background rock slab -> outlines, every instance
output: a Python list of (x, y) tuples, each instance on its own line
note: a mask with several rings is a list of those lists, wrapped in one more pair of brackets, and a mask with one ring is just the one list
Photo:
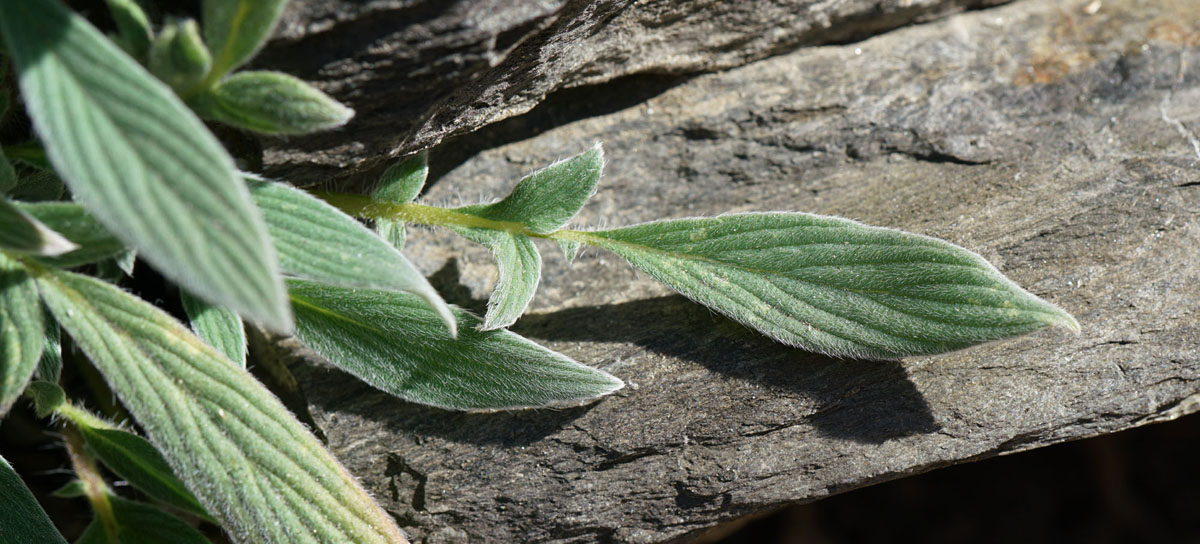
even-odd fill
[(526, 111), (555, 89), (599, 83), (634, 74), (687, 74), (730, 68), (799, 46), (850, 40), (963, 9), (998, 4), (1008, 0), (740, 0), (732, 3), (713, 0), (373, 0), (292, 0), (274, 40), (255, 62), (314, 82), (358, 111), (350, 125), (338, 133), (272, 141), (267, 157), (275, 175), (303, 183), (344, 175), (376, 165), (387, 157), (433, 146), (444, 138)]
[[(331, 449), (419, 542), (661, 542), (684, 537), (724, 520), (951, 464), (1179, 417), (1200, 409), (1200, 139), (1200, 6), (1190, 1), (1108, 0), (1092, 15), (1083, 2), (1026, 1), (896, 31), (858, 44), (802, 50), (724, 73), (699, 77), (630, 109), (562, 125), (537, 137), (487, 150), (457, 167), (429, 190), (426, 201), (461, 204), (502, 195), (523, 173), (604, 140), (609, 163), (598, 194), (579, 219), (586, 227), (746, 210), (789, 209), (834, 214), (944, 238), (980, 252), (1024, 287), (1072, 311), (1084, 328), (1078, 337), (1054, 330), (945, 355), (890, 362), (835, 360), (780, 346), (682, 299), (605, 253), (589, 250), (568, 267), (553, 247), (543, 247), (547, 268), (534, 306), (514, 330), (629, 381), (630, 388), (587, 408), (498, 414), (459, 414), (417, 407), (390, 398), (311, 359), (293, 366)], [(479, 305), (495, 276), (486, 252), (437, 231), (410, 240), (408, 252), (460, 303)], [(525, 122), (536, 125), (555, 116), (535, 111)]]

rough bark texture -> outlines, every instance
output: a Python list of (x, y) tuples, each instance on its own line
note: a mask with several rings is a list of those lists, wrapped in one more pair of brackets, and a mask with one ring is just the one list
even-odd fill
[[(1073, 312), (1084, 329), (1079, 336), (1053, 330), (944, 355), (887, 362), (836, 360), (777, 345), (683, 299), (604, 252), (589, 249), (569, 267), (553, 247), (546, 247), (543, 287), (516, 331), (626, 380), (630, 387), (589, 407), (494, 414), (454, 414), (397, 401), (311, 358), (292, 366), (333, 451), (419, 542), (666, 542), (686, 537), (722, 521), (952, 464), (1180, 417), (1200, 408), (1200, 144), (1200, 4), (1190, 0), (1092, 2), (1023, 1), (891, 32), (859, 43), (799, 50), (721, 73), (694, 78), (625, 110), (564, 122), (579, 100), (638, 94), (624, 82), (551, 101), (533, 112), (445, 146), (487, 145), (523, 131), (545, 133), (484, 150), (444, 175), (423, 198), (436, 203), (465, 203), (503, 195), (523, 173), (604, 140), (609, 164), (599, 192), (580, 217), (582, 226), (619, 225), (660, 218), (778, 209), (834, 214), (944, 238), (982, 253), (1019, 284)], [(452, 300), (478, 307), (496, 276), (487, 253), (440, 231), (412, 238), (408, 252), (437, 279)]]
[(259, 64), (286, 71), (314, 82), (359, 112), (332, 147), (326, 135), (275, 141), (268, 151), (268, 160), (280, 166), (274, 173), (292, 180), (309, 182), (368, 168), (392, 156), (432, 146), (447, 137), (526, 111), (555, 89), (599, 83), (638, 73), (675, 74), (698, 73), (737, 66), (801, 45), (846, 41), (962, 9), (998, 4), (1008, 0), (772, 0), (740, 1), (700, 0), (378, 0), (293, 0), (271, 46), (258, 59)]

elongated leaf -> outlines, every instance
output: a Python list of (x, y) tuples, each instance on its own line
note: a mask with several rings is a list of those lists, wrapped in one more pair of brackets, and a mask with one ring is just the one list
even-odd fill
[(153, 506), (124, 499), (110, 493), (108, 497), (117, 526), (118, 535), (115, 543), (110, 540), (101, 523), (93, 521), (75, 543), (94, 544), (141, 544), (162, 543), (183, 544), (208, 544), (209, 540), (190, 525), (176, 517)]
[(355, 112), (304, 81), (284, 73), (265, 71), (237, 72), (217, 84), (215, 88), (192, 99), (189, 103), (201, 117), (251, 131), (267, 134), (302, 134), (339, 127), (349, 121)]
[(60, 328), (58, 324), (43, 306), (42, 310), (44, 327), (43, 338), (43, 350), (34, 375), (39, 379), (55, 383), (59, 382), (62, 366), (62, 350)]
[(282, 282), (265, 227), (228, 153), (171, 91), (85, 21), (57, 1), (0, 0), (0, 26), (18, 69), (21, 89), (28, 109), (51, 163), (79, 201), (115, 234), (171, 280), (207, 300), (233, 308), (246, 317), (285, 332), (292, 327)]
[(354, 219), (326, 203), (298, 189), (279, 183), (251, 180), (250, 185), (254, 200), (262, 211), (279, 254), (281, 266), (290, 275), (334, 285), (409, 292), (420, 297), (440, 315), (453, 336), (456, 322), (449, 308), (420, 272), (399, 252)]
[(208, 518), (208, 514), (196, 499), (176, 476), (154, 446), (140, 436), (119, 429), (85, 425), (77, 421), (78, 427), (88, 446), (97, 457), (118, 476), (151, 497), (201, 517)]
[(623, 382), (607, 373), (583, 365), (505, 330), (480, 332), (474, 328), (481, 320), (460, 309), (454, 309), (461, 335), (454, 341), (440, 334), (439, 318), (416, 297), (402, 293), (345, 289), (299, 280), (288, 281), (297, 321), (297, 336), (307, 345), (338, 366), (379, 389), (412, 402), (459, 410), (484, 410), (580, 404), (622, 388)]
[(119, 41), (123, 48), (131, 55), (139, 60), (144, 59), (151, 43), (152, 32), (148, 18), (139, 5), (133, 0), (107, 0), (108, 6), (119, 33)]
[(755, 213), (656, 222), (588, 234), (586, 242), (608, 249), (692, 299), (713, 308), (781, 342), (832, 355), (883, 358), (944, 352), (1053, 326), (1078, 330), (1078, 325), (1068, 313), (1018, 287), (977, 254), (944, 241), (890, 229), (871, 227), (846, 219), (798, 213)]
[(497, 262), (499, 275), (498, 281), (489, 300), (484, 323), (480, 326), (480, 330), (491, 330), (503, 328), (512, 324), (522, 315), (532, 299), (540, 279), (541, 257), (533, 243), (527, 236), (507, 232), (472, 228), (457, 228), (453, 229), (466, 238), (489, 247)]
[(532, 231), (545, 234), (562, 228), (576, 215), (583, 205), (594, 193), (603, 168), (603, 151), (598, 143), (588, 151), (540, 170), (522, 179), (508, 196), (495, 204), (468, 206), (457, 210), (493, 220), (525, 224)]
[(188, 316), (192, 330), (209, 345), (214, 347), (232, 361), (244, 369), (246, 365), (247, 342), (243, 322), (234, 312), (219, 306), (215, 306), (182, 291), (181, 298), (184, 309)]
[(41, 261), (61, 268), (71, 268), (118, 256), (127, 251), (127, 246), (114, 236), (80, 205), (68, 202), (18, 203), (22, 210), (64, 237), (76, 247), (71, 251), (52, 258), (42, 258)]
[(322, 446), (265, 388), (165, 313), (106, 283), (67, 272), (47, 270), (37, 280), (44, 301), (84, 353), (91, 359), (173, 469), (206, 508), (239, 542), (405, 542), (398, 529)]
[(218, 78), (250, 59), (262, 45), (270, 34), (284, 7), (286, 0), (204, 0), (203, 9), (203, 25), (206, 43), (213, 52), (214, 59), (212, 71)]
[(32, 255), (51, 256), (61, 255), (76, 249), (76, 245), (11, 202), (0, 197), (0, 249)]
[(29, 383), (43, 352), (43, 314), (35, 284), (22, 265), (0, 252), (0, 419), (4, 416)]
[(36, 501), (33, 495), (6, 460), (0, 456), (0, 495), (3, 499), (4, 508), (0, 508), (0, 542), (7, 544), (43, 543), (51, 544), (58, 543), (66, 544), (66, 540), (60, 535), (45, 512)]

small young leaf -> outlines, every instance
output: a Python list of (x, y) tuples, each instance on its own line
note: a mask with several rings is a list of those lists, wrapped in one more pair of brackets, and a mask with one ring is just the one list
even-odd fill
[(246, 365), (247, 342), (243, 323), (237, 314), (226, 308), (210, 304), (189, 294), (185, 291), (181, 291), (181, 299), (192, 329), (197, 335), (244, 369)]
[(151, 497), (187, 512), (208, 519), (209, 515), (182, 482), (177, 477), (155, 447), (140, 436), (119, 429), (94, 426), (79, 425), (79, 429), (90, 450), (115, 474)]
[(66, 544), (66, 540), (58, 532), (44, 510), (40, 507), (32, 493), (4, 458), (0, 456), (0, 497), (3, 497), (4, 507), (0, 509), (0, 537), (6, 543), (27, 543)]
[(6, 194), (14, 188), (18, 183), (18, 178), (15, 170), (12, 164), (0, 149), (0, 194)]
[(6, 414), (13, 403), (26, 388), (42, 355), (44, 330), (42, 309), (34, 282), (21, 264), (0, 252), (0, 419)]
[(304, 134), (339, 127), (349, 121), (355, 112), (304, 81), (284, 73), (265, 71), (237, 72), (217, 84), (215, 88), (190, 99), (189, 104), (201, 117), (251, 131), (267, 134)]
[(210, 301), (233, 308), (246, 317), (285, 332), (292, 327), (282, 282), (266, 229), (227, 151), (174, 94), (92, 26), (57, 0), (0, 0), (0, 27), (16, 65), (21, 90), (34, 126), (56, 171), (69, 186), (75, 199), (169, 279)]
[(799, 213), (747, 213), (708, 218), (669, 220), (586, 234), (588, 243), (610, 250), (681, 293), (783, 343), (830, 355), (881, 358), (940, 353), (1056, 325), (1078, 331), (1076, 320), (1061, 309), (1021, 289), (980, 256), (945, 241), (890, 229), (867, 226), (847, 219)]
[(214, 58), (212, 70), (216, 77), (220, 77), (249, 60), (268, 38), (285, 5), (287, 0), (203, 0), (203, 24), (205, 40), (213, 52)]
[(56, 256), (76, 250), (78, 246), (31, 215), (13, 203), (0, 197), (0, 249), (32, 255), (49, 256)]
[(86, 486), (81, 480), (77, 479), (69, 482), (51, 493), (52, 496), (59, 498), (71, 498), (86, 497)]
[(497, 203), (462, 207), (458, 211), (497, 221), (520, 223), (537, 233), (548, 234), (563, 227), (571, 220), (594, 193), (603, 168), (603, 150), (598, 144), (588, 151), (535, 172), (522, 179), (508, 196)]
[(117, 524), (118, 536), (117, 542), (112, 542), (99, 522), (93, 521), (75, 543), (94, 544), (144, 544), (169, 542), (173, 544), (209, 544), (209, 540), (194, 528), (178, 518), (153, 506), (124, 499), (115, 495), (109, 494), (108, 501)]
[(383, 218), (379, 218), (375, 220), (375, 232), (383, 239), (398, 251), (402, 250), (406, 242), (406, 225), (401, 221)]
[(420, 297), (442, 317), (451, 334), (455, 334), (455, 320), (446, 304), (428, 282), (404, 256), (357, 221), (323, 201), (285, 184), (248, 179), (253, 197), (263, 214), (278, 252), (282, 268), (290, 275), (334, 285), (410, 292)]
[(454, 309), (461, 334), (453, 340), (440, 333), (439, 318), (415, 297), (403, 293), (345, 289), (299, 280), (288, 280), (297, 322), (297, 336), (308, 346), (343, 369), (379, 389), (412, 402), (458, 410), (486, 410), (582, 404), (620, 389), (624, 383), (605, 372), (583, 365), (506, 330), (476, 331), (479, 319), (460, 309)]
[(55, 383), (41, 380), (36, 380), (31, 382), (26, 390), (26, 396), (33, 400), (37, 417), (44, 418), (57, 410), (67, 402), (64, 390)]
[(61, 325), (96, 366), (166, 460), (206, 508), (238, 541), (294, 542), (405, 542), (392, 520), (374, 504), (358, 484), (278, 400), (247, 373), (234, 368), (228, 360), (165, 313), (109, 284), (68, 272), (45, 270), (37, 278), (40, 293)]
[(428, 174), (427, 153), (421, 152), (400, 160), (391, 166), (381, 175), (379, 185), (371, 195), (372, 199), (385, 202), (400, 204), (411, 202), (418, 196), (426, 181)]
[(154, 75), (177, 91), (185, 91), (197, 85), (208, 75), (212, 62), (209, 51), (204, 44), (197, 24), (192, 18), (170, 22), (164, 26), (151, 45), (147, 58), (147, 67)]
[(489, 300), (485, 320), (479, 329), (484, 331), (505, 328), (512, 324), (522, 315), (532, 299), (540, 279), (541, 265), (541, 257), (533, 243), (528, 237), (508, 232), (474, 228), (454, 228), (459, 234), (475, 242), (488, 246), (497, 262), (499, 274), (499, 279)]
[(40, 380), (55, 383), (59, 382), (62, 365), (62, 350), (60, 328), (58, 324), (43, 306), (42, 310), (44, 327), (43, 344), (43, 351), (34, 376)]
[(136, 262), (137, 254), (136, 250), (129, 249), (113, 258), (115, 264), (126, 276), (133, 277)]
[(41, 202), (37, 203), (18, 203), (19, 208), (68, 240), (76, 249), (54, 257), (40, 258), (42, 262), (61, 268), (72, 268), (118, 256), (127, 251), (127, 247), (106, 229), (80, 205), (68, 202)]
[(137, 59), (145, 59), (152, 40), (152, 32), (149, 21), (145, 13), (134, 0), (107, 0), (108, 6), (119, 33), (119, 43), (130, 55)]
[(556, 240), (566, 260), (570, 263), (576, 258), (580, 250), (582, 244), (576, 241), (568, 240)]

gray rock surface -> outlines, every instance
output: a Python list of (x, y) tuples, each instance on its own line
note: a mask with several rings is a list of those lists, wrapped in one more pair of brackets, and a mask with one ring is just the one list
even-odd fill
[(368, 168), (391, 156), (429, 147), (449, 137), (528, 110), (553, 90), (605, 82), (632, 74), (684, 74), (730, 68), (799, 46), (844, 41), (968, 8), (997, 4), (1007, 0), (723, 0), (378, 0), (293, 0), (274, 40), (256, 62), (260, 65), (283, 70), (314, 82), (358, 111), (357, 117), (339, 134), (275, 140), (268, 149), (268, 161), (276, 165), (273, 173), (304, 184)]
[[(953, 464), (1176, 418), (1200, 409), (1200, 33), (1200, 5), (1191, 0), (1020, 1), (839, 46), (809, 48), (689, 81), (624, 110), (567, 122), (546, 108), (447, 146), (498, 142), (521, 126), (546, 132), (484, 150), (446, 173), (423, 198), (432, 203), (467, 203), (503, 195), (521, 174), (604, 140), (609, 165), (599, 191), (578, 220), (582, 226), (621, 225), (658, 218), (779, 209), (834, 214), (940, 237), (978, 251), (1021, 285), (1075, 313), (1084, 331), (1077, 336), (1055, 329), (940, 356), (881, 362), (831, 359), (778, 345), (685, 300), (606, 253), (589, 249), (568, 266), (554, 247), (546, 247), (543, 287), (515, 331), (627, 380), (630, 387), (589, 407), (512, 413), (460, 414), (411, 405), (388, 397), (321, 362), (306, 359), (291, 366), (333, 451), (418, 542), (663, 542), (681, 539), (727, 520)], [(478, 307), (496, 276), (487, 253), (443, 232), (423, 232), (410, 240), (408, 253), (436, 279), (450, 299)], [(617, 82), (603, 90), (611, 97), (630, 92)]]

